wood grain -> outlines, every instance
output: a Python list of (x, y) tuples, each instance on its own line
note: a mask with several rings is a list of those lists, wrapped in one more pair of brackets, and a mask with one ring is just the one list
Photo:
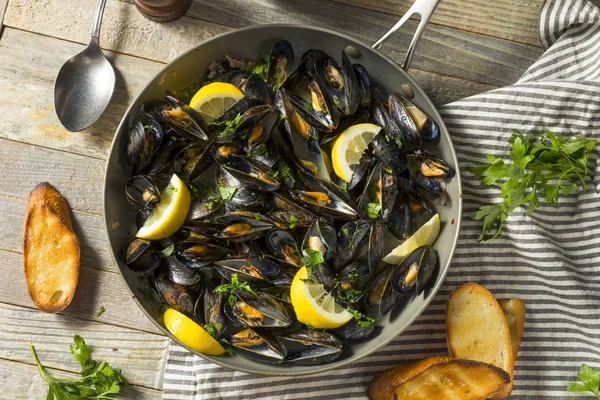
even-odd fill
[[(104, 20), (110, 21), (103, 33), (105, 48), (158, 61), (166, 61), (209, 36), (232, 29), (226, 25), (237, 27), (250, 24), (273, 23), (294, 23), (326, 27), (350, 34), (367, 42), (373, 42), (396, 22), (398, 17), (347, 5), (318, 0), (289, 0), (285, 2), (250, 0), (234, 0), (216, 5), (210, 0), (196, 0), (187, 15), (192, 16), (164, 25), (150, 23), (137, 14), (132, 4), (119, 2), (109, 2)], [(540, 48), (432, 24), (427, 30), (413, 62), (416, 68), (488, 84), (503, 85), (513, 83), (521, 74), (541, 53)], [(25, 0), (14, 0), (9, 3), (4, 24), (12, 27), (83, 43), (87, 42), (88, 26), (84, 22), (92, 8), (93, 0), (84, 0), (74, 4), (68, 0), (37, 1)], [(404, 57), (401, 49), (406, 49), (416, 25), (412, 21), (390, 40), (384, 51), (398, 62)], [(206, 9), (211, 5), (219, 11), (211, 13)], [(206, 22), (207, 15), (214, 16), (215, 21)], [(63, 8), (68, 5), (72, 12), (64, 13)]]
[(92, 358), (96, 360), (107, 360), (113, 367), (121, 369), (130, 383), (154, 389), (161, 389), (168, 339), (164, 336), (121, 327), (77, 319), (58, 314), (46, 314), (39, 311), (0, 303), (0, 323), (4, 327), (0, 333), (0, 353), (4, 359), (30, 364), (34, 364), (28, 344), (33, 343), (40, 358), (46, 367), (57, 368), (71, 372), (80, 372), (80, 367), (69, 351), (69, 345), (73, 343), (73, 335), (80, 334), (92, 348)]
[[(48, 386), (39, 375), (35, 366), (7, 360), (0, 358), (0, 383), (2, 383), (2, 397), (8, 399), (17, 400), (45, 399), (48, 390)], [(118, 394), (120, 399), (135, 400), (160, 400), (162, 396), (162, 391), (133, 385), (123, 390), (122, 394)], [(77, 376), (73, 373), (68, 373), (60, 370), (49, 368), (48, 372), (53, 375), (58, 377), (73, 378)]]
[[(540, 46), (537, 29), (539, 14), (543, 0), (499, 0), (492, 2), (483, 2), (475, 0), (444, 0), (440, 4), (431, 18), (430, 23), (445, 26), (531, 45)], [(400, 17), (407, 11), (413, 2), (412, 0), (330, 0), (344, 4), (351, 4), (358, 7), (382, 12)]]
[[(134, 327), (138, 330), (153, 333), (162, 334), (138, 307), (127, 290), (120, 276), (116, 273), (108, 272), (82, 266), (80, 270), (79, 281), (73, 301), (68, 308), (63, 311), (61, 315), (99, 322), (127, 328)], [(28, 294), (23, 272), (23, 260), (21, 254), (0, 250), (0, 276), (10, 276), (10, 284), (0, 285), (0, 297), (3, 303), (10, 304), (33, 309), (33, 304)], [(102, 305), (107, 310), (99, 318), (96, 315)]]
[[(62, 128), (55, 115), (53, 104), (53, 85), (57, 73), (64, 61), (84, 49), (82, 45), (9, 28), (5, 28), (1, 41), (0, 54), (1, 65), (0, 74), (0, 136), (11, 139), (104, 159), (110, 147), (114, 133), (125, 111), (133, 99), (152, 77), (163, 68), (163, 64), (115, 53), (105, 52), (115, 69), (117, 78), (115, 92), (111, 102), (104, 114), (93, 126), (81, 132), (72, 133)], [(95, 166), (100, 164), (90, 161)]]

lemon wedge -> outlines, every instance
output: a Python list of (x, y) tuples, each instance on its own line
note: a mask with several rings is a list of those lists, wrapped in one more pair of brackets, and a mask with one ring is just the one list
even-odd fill
[(190, 192), (184, 183), (176, 174), (173, 174), (167, 187), (161, 194), (161, 200), (151, 212), (144, 224), (135, 235), (139, 238), (148, 239), (159, 239), (167, 237), (175, 233), (183, 224), (190, 208), (191, 200)]
[(244, 94), (233, 84), (221, 82), (213, 82), (201, 88), (193, 97), (189, 105), (201, 114), (207, 124), (212, 124), (215, 120), (219, 118), (230, 108), (243, 98)]
[(346, 182), (350, 182), (353, 174), (352, 165), (359, 164), (361, 158), (368, 146), (382, 128), (378, 126), (368, 123), (364, 123), (351, 126), (339, 135), (334, 144), (332, 151), (332, 163), (335, 173)]
[(383, 261), (390, 264), (399, 264), (411, 253), (418, 248), (425, 245), (432, 245), (438, 237), (440, 230), (440, 221), (439, 214), (435, 214), (430, 220), (423, 225), (411, 236), (398, 246), (391, 251), (388, 255), (383, 258)]
[(316, 328), (329, 329), (336, 328), (343, 325), (352, 319), (353, 315), (336, 303), (333, 296), (326, 290), (322, 284), (308, 280), (308, 272), (306, 267), (302, 267), (296, 274), (291, 284), (290, 293), (291, 302), (298, 321)]
[(218, 356), (224, 354), (225, 350), (220, 343), (216, 340), (205, 330), (199, 325), (185, 315), (174, 309), (168, 308), (164, 314), (164, 323), (167, 330), (180, 341), (191, 348), (201, 353), (211, 355)]

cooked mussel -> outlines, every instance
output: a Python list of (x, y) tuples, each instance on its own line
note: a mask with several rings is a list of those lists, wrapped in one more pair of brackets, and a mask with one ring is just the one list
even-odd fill
[(408, 169), (410, 173), (411, 179), (428, 192), (437, 193), (435, 194), (443, 193), (446, 189), (445, 179), (452, 178), (455, 174), (454, 169), (447, 164), (444, 160), (423, 154), (413, 154), (407, 155), (408, 163)]
[(166, 122), (174, 130), (183, 136), (192, 139), (197, 139), (208, 140), (208, 128), (204, 120), (200, 114), (189, 106), (175, 98), (171, 96), (166, 96), (166, 102), (155, 105), (145, 104), (141, 107), (150, 117), (160, 122)]
[(437, 266), (438, 262), (437, 252), (430, 246), (422, 246), (413, 251), (402, 263), (395, 267), (391, 276), (391, 284), (393, 291), (399, 295), (409, 295), (413, 293), (420, 294), (429, 282)]
[(139, 175), (131, 178), (126, 185), (126, 194), (128, 199), (132, 202), (144, 208), (154, 208), (157, 203), (160, 202), (161, 198), (160, 192), (156, 185), (150, 177), (141, 175)]
[(257, 327), (284, 328), (291, 324), (293, 319), (286, 305), (269, 295), (259, 292), (252, 292), (242, 289), (235, 289), (235, 295), (240, 299), (232, 307), (234, 315), (247, 326)]
[(386, 240), (386, 225), (383, 219), (377, 218), (371, 222), (367, 249), (368, 265), (370, 271), (375, 272), (379, 263), (382, 259)]
[(392, 290), (391, 279), (392, 273), (394, 270), (394, 266), (390, 265), (381, 269), (377, 275), (365, 289), (365, 293), (362, 299), (363, 306), (368, 316), (377, 319), (381, 318), (389, 312), (399, 296)]
[(334, 257), (337, 245), (337, 235), (334, 227), (330, 222), (323, 218), (318, 218), (311, 224), (307, 231), (302, 244), (302, 250), (305, 255), (308, 255), (308, 250), (318, 251), (322, 254), (325, 261), (331, 260)]
[(288, 210), (277, 210), (270, 212), (265, 215), (266, 219), (272, 223), (276, 226), (283, 229), (293, 229), (297, 227), (304, 228), (309, 227), (316, 217), (312, 214), (304, 210), (300, 209), (299, 212)]
[(360, 95), (360, 105), (366, 109), (369, 109), (371, 105), (371, 98), (372, 98), (370, 77), (368, 72), (366, 68), (360, 64), (353, 64), (353, 68), (357, 78), (358, 82), (358, 88)]
[(260, 151), (261, 146), (265, 145), (269, 138), (270, 138), (271, 132), (278, 118), (278, 111), (272, 108), (269, 112), (249, 127), (245, 134), (244, 143), (244, 150), (247, 152), (252, 154)]
[(193, 182), (205, 171), (213, 160), (210, 154), (210, 143), (205, 143), (197, 141), (192, 143), (180, 151), (175, 157), (173, 161), (173, 172), (177, 174), (181, 178), (188, 182)]
[(152, 280), (156, 292), (160, 295), (167, 305), (188, 316), (194, 316), (195, 304), (197, 296), (192, 288), (188, 286), (178, 284), (173, 282), (165, 276), (160, 275)]
[(256, 361), (271, 364), (279, 364), (284, 362), (287, 354), (286, 348), (282, 344), (278, 338), (267, 329), (257, 328), (246, 328), (230, 336), (228, 340), (229, 344), (235, 348), (237, 353)]
[(175, 246), (176, 257), (177, 257), (179, 261), (192, 268), (200, 268), (212, 264), (212, 262), (219, 258), (231, 253), (231, 249), (219, 245), (207, 242), (184, 242)]
[(163, 138), (163, 130), (159, 123), (150, 118), (145, 124), (139, 119), (131, 129), (129, 133), (128, 142), (126, 152), (126, 162), (129, 169), (133, 175), (137, 174), (147, 166), (155, 153), (160, 146)]
[(319, 365), (333, 361), (341, 355), (342, 351), (342, 344), (340, 340), (332, 334), (327, 332), (308, 330), (301, 331), (287, 334), (280, 337), (288, 350), (287, 360), (299, 365)]
[(393, 93), (389, 95), (388, 101), (389, 111), (391, 117), (395, 124), (399, 129), (397, 138), (401, 141), (402, 147), (405, 152), (410, 152), (414, 151), (420, 147), (422, 140), (418, 130), (414, 122), (406, 109), (407, 99), (399, 93)]
[(304, 266), (295, 240), (291, 234), (287, 231), (282, 229), (272, 229), (267, 235), (265, 239), (268, 248), (273, 256), (288, 263), (296, 265), (300, 267)]
[(167, 277), (172, 281), (177, 284), (188, 286), (197, 284), (202, 281), (202, 274), (197, 269), (191, 268), (181, 262), (174, 256), (170, 256), (163, 259), (163, 269)]
[(219, 238), (236, 242), (247, 241), (256, 239), (266, 234), (269, 230), (273, 228), (272, 224), (262, 219), (258, 220), (255, 214), (248, 212), (239, 211), (237, 212), (232, 212), (215, 218), (215, 222), (224, 224), (225, 226), (218, 235)]
[(251, 74), (245, 81), (242, 86), (242, 89), (246, 98), (259, 104), (271, 104), (271, 96), (270, 91), (266, 83), (260, 75), (256, 74)]
[(369, 178), (359, 202), (359, 214), (363, 218), (374, 219), (380, 217), (386, 220), (390, 217), (394, 204), (397, 193), (397, 186), (391, 166), (384, 162), (375, 165)]
[(413, 122), (417, 131), (420, 135), (421, 139), (428, 141), (436, 140), (439, 136), (440, 132), (438, 124), (430, 117), (422, 111), (407, 98), (403, 95), (399, 93), (394, 93), (396, 100), (400, 102)]
[(211, 218), (215, 215), (220, 212), (221, 208), (223, 205), (223, 200), (219, 198), (211, 198), (207, 199), (199, 199), (191, 201), (190, 209), (186, 218), (187, 222), (203, 221)]
[(280, 268), (277, 263), (264, 259), (259, 258), (253, 259), (236, 259), (232, 258), (218, 261), (217, 260), (214, 264), (218, 273), (226, 279), (230, 281), (233, 274), (237, 274), (238, 280), (248, 282), (254, 285), (264, 285), (270, 283), (269, 279), (280, 273)]
[(212, 279), (209, 282), (204, 291), (204, 301), (203, 305), (204, 317), (206, 324), (210, 324), (214, 330), (214, 336), (216, 339), (220, 339), (226, 327), (226, 317), (224, 313), (224, 305), (226, 301), (226, 297), (223, 293), (215, 292), (217, 286), (219, 281)]
[(332, 333), (336, 335), (339, 339), (344, 340), (365, 340), (371, 335), (375, 328), (374, 324), (361, 324), (355, 319), (353, 319), (347, 323), (336, 329), (332, 330)]
[(337, 297), (345, 303), (354, 303), (360, 300), (363, 294), (362, 290), (367, 282), (370, 272), (369, 265), (363, 262), (353, 261), (345, 267), (337, 274), (336, 281), (337, 285), (336, 289)]
[(338, 232), (337, 241), (337, 249), (334, 260), (334, 268), (338, 271), (354, 259), (360, 250), (367, 241), (370, 230), (370, 224), (368, 220), (354, 220), (344, 224)]
[(130, 244), (126, 252), (126, 263), (131, 270), (139, 274), (145, 274), (151, 272), (160, 265), (160, 259), (156, 253), (151, 247), (151, 242), (144, 239), (135, 238)]
[(276, 42), (270, 53), (267, 74), (267, 84), (276, 90), (283, 85), (288, 75), (288, 67), (292, 64), (294, 57), (294, 52), (291, 45), (288, 41), (283, 40)]
[(387, 226), (397, 239), (404, 241), (413, 233), (412, 224), (412, 213), (410, 205), (411, 200), (404, 192), (400, 191), (396, 197), (395, 203), (390, 216), (387, 222)]
[(280, 183), (274, 176), (274, 172), (264, 165), (256, 162), (246, 157), (238, 155), (230, 155), (227, 159), (221, 162), (221, 166), (236, 179), (251, 188), (263, 191), (273, 191), (279, 189)]

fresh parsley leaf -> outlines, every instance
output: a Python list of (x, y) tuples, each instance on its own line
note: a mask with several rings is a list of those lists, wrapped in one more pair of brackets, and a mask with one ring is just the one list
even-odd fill
[(348, 190), (348, 184), (345, 182), (344, 182), (339, 186), (342, 191), (347, 192)]
[(90, 349), (81, 336), (77, 335), (74, 338), (74, 345), (69, 346), (73, 355), (81, 365), (81, 377), (77, 379), (56, 378), (49, 374), (40, 361), (33, 345), (29, 344), (41, 378), (49, 384), (46, 400), (52, 400), (105, 399), (107, 400), (116, 399), (112, 395), (120, 392), (121, 387), (128, 386), (128, 382), (121, 374), (120, 370), (114, 369), (105, 361), (98, 363), (90, 358)]
[(218, 188), (220, 192), (223, 199), (224, 200), (231, 200), (237, 189), (236, 187), (225, 186), (223, 185), (219, 185)]
[(376, 202), (370, 202), (366, 204), (366, 212), (368, 217), (372, 219), (376, 218), (379, 214), (382, 207), (380, 203)]
[(217, 323), (215, 324), (207, 324), (205, 325), (205, 329), (211, 336), (215, 337), (216, 334), (221, 330), (222, 326), (222, 324)]
[(97, 314), (96, 313), (96, 317), (100, 317), (106, 310), (105, 310), (104, 306), (101, 306)]
[(541, 193), (548, 204), (558, 207), (559, 194), (567, 194), (579, 189), (586, 189), (586, 181), (590, 153), (596, 144), (595, 140), (575, 136), (567, 140), (561, 135), (556, 135), (547, 128), (544, 134), (523, 134), (516, 129), (510, 138), (510, 164), (501, 159), (490, 154), (486, 154), (487, 163), (471, 168), (470, 172), (482, 178), (481, 185), (494, 185), (500, 188), (503, 201), (499, 204), (481, 206), (479, 210), (473, 214), (472, 218), (482, 222), (482, 230), (477, 242), (489, 240), (500, 236), (503, 224), (510, 213), (520, 206), (526, 207), (527, 215), (531, 215), (540, 205), (539, 194)]
[(361, 327), (367, 327), (371, 325), (375, 322), (375, 319), (368, 317), (357, 310), (350, 308), (345, 309), (354, 316), (353, 317)]
[(292, 215), (289, 218), (290, 223), (289, 225), (289, 229), (293, 229), (297, 226), (298, 218)]
[(257, 213), (254, 214), (255, 220), (259, 220), (258, 221), (262, 220), (262, 218), (261, 214), (257, 212)]
[(252, 293), (256, 293), (254, 291), (248, 283), (249, 282), (240, 281), (237, 273), (231, 274), (230, 282), (222, 285), (220, 285), (213, 289), (213, 293), (219, 293), (228, 295), (228, 300), (231, 305), (234, 305), (237, 301), (237, 297), (235, 293), (236, 290), (244, 290)]
[(234, 118), (230, 120), (226, 120), (214, 123), (212, 124), (214, 125), (223, 128), (221, 132), (220, 131), (219, 136), (223, 136), (229, 132), (231, 130), (235, 129), (241, 119), (242, 115), (240, 114), (236, 114), (238, 115)]
[(172, 244), (170, 245), (159, 252), (159, 257), (161, 258), (165, 258), (171, 256), (174, 250), (174, 244)]
[(308, 249), (303, 250), (305, 251), (307, 255), (301, 258), (304, 266), (308, 271), (309, 274), (310, 272), (310, 268), (311, 270), (312, 266), (318, 265), (324, 262), (324, 258), (322, 253), (320, 251), (316, 250)]
[(567, 387), (567, 391), (572, 392), (590, 392), (595, 395), (597, 399), (600, 399), (599, 389), (600, 385), (600, 376), (599, 372), (585, 364), (582, 364), (578, 373), (577, 376), (582, 383), (576, 382), (571, 382)]

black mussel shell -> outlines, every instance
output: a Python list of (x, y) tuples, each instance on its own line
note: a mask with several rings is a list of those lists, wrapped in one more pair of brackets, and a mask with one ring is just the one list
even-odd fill
[(133, 272), (140, 274), (146, 274), (157, 268), (160, 264), (160, 259), (156, 253), (151, 247), (151, 242), (144, 239), (135, 238), (130, 244), (126, 252), (126, 263)]
[(251, 100), (255, 101), (260, 104), (271, 104), (271, 96), (270, 91), (266, 83), (260, 75), (255, 74), (251, 74), (245, 82), (243, 86), (243, 90), (245, 97)]
[(126, 164), (133, 175), (137, 174), (147, 166), (155, 153), (160, 146), (163, 138), (163, 130), (159, 123), (150, 118), (144, 125), (139, 119), (130, 130), (126, 152)]
[(218, 235), (219, 238), (236, 242), (247, 241), (257, 239), (267, 233), (273, 226), (271, 223), (261, 218), (260, 220), (256, 219), (256, 214), (249, 212), (238, 211), (226, 214), (215, 218), (215, 222), (221, 223), (225, 225)]
[(411, 180), (417, 183), (417, 184), (428, 192), (439, 194), (445, 192), (446, 188), (445, 178), (446, 179), (452, 178), (455, 174), (454, 169), (447, 164), (444, 160), (430, 156), (424, 155), (407, 155), (408, 163), (408, 169), (410, 173)]
[(210, 143), (197, 142), (192, 143), (180, 151), (175, 157), (173, 161), (173, 172), (185, 181), (192, 182), (198, 178), (202, 172), (204, 172), (213, 161), (210, 150), (212, 144)]
[(398, 93), (391, 93), (388, 99), (389, 112), (392, 119), (399, 129), (398, 134), (401, 141), (403, 150), (406, 152), (411, 152), (421, 147), (422, 141), (421, 137), (414, 122), (408, 112), (406, 108), (405, 98)]
[(269, 212), (265, 216), (265, 218), (276, 226), (283, 229), (293, 229), (297, 227), (305, 228), (311, 225), (311, 223), (317, 218), (312, 214), (303, 210), (301, 212), (297, 212), (289, 210), (277, 210)]
[(294, 59), (294, 53), (293, 48), (289, 42), (285, 40), (283, 40), (276, 42), (270, 53), (267, 74), (267, 84), (271, 86), (275, 90), (282, 86), (288, 77), (288, 70)]
[(212, 264), (215, 260), (225, 256), (232, 252), (230, 249), (216, 244), (199, 242), (195, 243), (181, 243), (175, 246), (176, 248), (176, 256), (179, 261), (192, 268), (200, 268)]
[(398, 296), (392, 289), (391, 280), (391, 276), (394, 269), (394, 265), (390, 265), (380, 270), (380, 271), (370, 284), (366, 287), (362, 300), (363, 306), (368, 316), (376, 319), (380, 319), (388, 313), (398, 298)]
[(336, 280), (337, 285), (336, 290), (337, 297), (345, 303), (354, 303), (360, 300), (363, 295), (363, 291), (362, 290), (368, 281), (370, 272), (369, 266), (365, 263), (354, 261), (349, 264), (338, 273)]
[(413, 234), (412, 223), (412, 213), (410, 204), (411, 200), (404, 192), (400, 191), (396, 197), (396, 200), (390, 216), (386, 223), (388, 228), (398, 240), (404, 241)]
[(300, 365), (319, 365), (333, 361), (341, 355), (342, 351), (342, 343), (336, 336), (331, 333), (319, 331), (307, 330), (303, 330), (298, 332), (290, 333), (280, 336), (284, 343), (288, 349), (287, 361)]
[(366, 326), (360, 325), (354, 318), (352, 320), (340, 327), (331, 331), (340, 339), (343, 340), (350, 340), (361, 341), (367, 339), (371, 335), (375, 328), (375, 324), (365, 325)]
[(221, 163), (222, 168), (224, 169), (234, 177), (245, 185), (256, 190), (267, 191), (273, 191), (279, 189), (281, 183), (274, 177), (275, 173), (264, 165), (256, 163), (256, 162), (246, 157), (237, 155), (230, 155), (227, 160)]
[(302, 250), (304, 255), (308, 255), (307, 250), (311, 250), (318, 251), (322, 254), (325, 261), (331, 260), (334, 257), (337, 245), (337, 235), (334, 226), (327, 220), (323, 218), (315, 219), (307, 231), (302, 244)]
[(278, 118), (278, 111), (275, 109), (271, 109), (268, 113), (258, 120), (251, 126), (248, 129), (245, 134), (244, 141), (244, 149), (246, 152), (253, 153), (258, 152), (263, 145), (267, 142), (270, 137), (273, 128)]
[(287, 231), (282, 229), (273, 229), (265, 237), (267, 247), (273, 256), (288, 263), (301, 267), (304, 265), (294, 237)]
[(144, 208), (154, 208), (157, 203), (160, 202), (161, 198), (160, 192), (157, 186), (151, 178), (147, 176), (140, 175), (132, 177), (127, 183), (125, 189), (128, 200)]
[(369, 178), (359, 202), (359, 215), (363, 218), (374, 219), (380, 217), (387, 220), (391, 214), (397, 193), (397, 186), (393, 171), (390, 165), (384, 162), (375, 165)]
[(224, 313), (224, 304), (227, 300), (225, 295), (221, 293), (215, 293), (214, 290), (218, 285), (218, 281), (212, 279), (207, 285), (204, 294), (204, 317), (206, 324), (210, 324), (214, 329), (214, 337), (219, 340), (222, 336), (226, 326), (226, 317)]
[(259, 292), (252, 293), (243, 289), (236, 289), (235, 294), (240, 300), (233, 307), (233, 313), (247, 326), (256, 326), (276, 328), (284, 328), (290, 326), (293, 320), (292, 316), (288, 308), (279, 300), (269, 295)]
[(437, 253), (429, 246), (422, 246), (411, 253), (402, 263), (395, 267), (391, 277), (391, 284), (393, 291), (399, 295), (409, 295), (413, 293), (420, 294), (429, 282), (434, 272), (437, 267), (438, 261)]
[(286, 349), (278, 338), (267, 329), (255, 327), (257, 328), (246, 328), (232, 335), (228, 338), (228, 342), (236, 349), (237, 354), (262, 363), (277, 364), (283, 363), (287, 354)]
[(195, 305), (197, 297), (194, 291), (188, 286), (177, 284), (173, 282), (165, 276), (160, 276), (152, 280), (156, 292), (160, 295), (167, 305), (188, 316), (194, 317)]
[(239, 280), (248, 282), (254, 285), (259, 285), (270, 284), (269, 279), (280, 273), (280, 268), (277, 263), (264, 259), (259, 258), (251, 259), (235, 259), (231, 258), (217, 261), (214, 264), (216, 269), (219, 274), (229, 281), (230, 281), (233, 274), (237, 274)]
[(399, 93), (395, 93), (397, 100), (401, 102), (408, 115), (409, 115), (413, 122), (417, 131), (419, 132), (422, 139), (427, 141), (431, 141), (435, 140), (439, 137), (440, 131), (438, 124), (430, 117), (421, 110), (406, 97)]
[(353, 68), (357, 78), (358, 84), (358, 90), (360, 94), (360, 105), (366, 109), (370, 108), (371, 104), (372, 95), (371, 90), (371, 85), (370, 78), (368, 72), (366, 68), (360, 64), (353, 64)]
[(181, 262), (174, 256), (170, 256), (163, 259), (163, 269), (167, 277), (172, 281), (177, 284), (188, 286), (197, 284), (202, 281), (202, 275), (197, 269), (191, 268)]
[(186, 220), (188, 222), (199, 221), (203, 221), (211, 218), (215, 215), (220, 212), (223, 205), (223, 200), (219, 198), (212, 198), (210, 199), (200, 199), (192, 201)]
[(171, 96), (166, 96), (167, 104), (162, 106), (162, 108), (159, 112), (155, 107), (153, 115), (159, 114), (162, 119), (158, 119), (167, 123), (177, 132), (191, 139), (197, 139), (208, 140), (208, 127), (200, 114), (189, 106), (175, 98)]
[(367, 240), (370, 229), (370, 224), (368, 220), (355, 220), (349, 222), (342, 226), (338, 232), (337, 243), (337, 249), (334, 261), (334, 268), (338, 271), (353, 260)]
[(154, 176), (160, 174), (172, 175), (173, 171), (172, 164), (173, 157), (190, 142), (185, 139), (168, 136), (163, 139), (162, 143), (149, 163), (143, 171), (145, 175)]
[(368, 247), (368, 264), (370, 272), (375, 272), (382, 258), (386, 240), (386, 233), (387, 235), (386, 225), (383, 219), (378, 218), (371, 222), (369, 234)]

